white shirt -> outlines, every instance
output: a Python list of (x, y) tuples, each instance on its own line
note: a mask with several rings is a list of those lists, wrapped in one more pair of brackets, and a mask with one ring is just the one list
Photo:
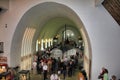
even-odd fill
[(50, 80), (58, 80), (58, 75), (57, 74), (53, 74), (50, 76)]
[(47, 65), (43, 65), (43, 70), (47, 70), (48, 68), (48, 66)]
[(33, 69), (37, 69), (36, 68), (37, 63), (35, 62), (33, 62)]

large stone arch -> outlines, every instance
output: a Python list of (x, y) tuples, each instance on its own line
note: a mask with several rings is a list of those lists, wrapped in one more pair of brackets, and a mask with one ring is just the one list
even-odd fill
[[(10, 57), (11, 59), (10, 63), (11, 61), (11, 66), (21, 65), (20, 64), (21, 60), (25, 60), (24, 59), (30, 56), (34, 53), (35, 49), (34, 50), (35, 44), (35, 43), (39, 35), (38, 32), (39, 34), (39, 29), (42, 29), (40, 28), (45, 26), (43, 25), (47, 22), (46, 21), (50, 20), (50, 19), (58, 16), (61, 17), (66, 17), (74, 22), (77, 27), (81, 33), (85, 43), (85, 54), (86, 54), (84, 59), (85, 59), (86, 66), (89, 66), (88, 69), (86, 68), (89, 73), (87, 74), (90, 74), (91, 67), (90, 66), (92, 58), (92, 55), (89, 37), (85, 29), (84, 24), (84, 22), (83, 24), (80, 18), (75, 11), (70, 8), (69, 6), (62, 4), (54, 2), (43, 2), (45, 3), (41, 3), (33, 7), (26, 12), (22, 17), (18, 24), (14, 33), (13, 39), (12, 40), (11, 49), (11, 53)], [(58, 12), (54, 12), (54, 9), (51, 8), (57, 8), (61, 10), (61, 9), (64, 11), (59, 13), (59, 10)], [(47, 10), (49, 9), (51, 13), (52, 14), (43, 14), (48, 12)], [(35, 14), (33, 14), (35, 11), (37, 15), (33, 16)], [(41, 12), (37, 12), (37, 10), (41, 10)], [(22, 59), (20, 56), (21, 56), (21, 54), (23, 54), (22, 57), (23, 55)], [(40, 17), (40, 19), (37, 19), (37, 17)], [(47, 8), (43, 10), (44, 7)], [(24, 53), (26, 54), (28, 55), (24, 55)], [(50, 18), (47, 18), (48, 17)], [(37, 22), (34, 22), (35, 21)], [(43, 24), (40, 24), (41, 23)]]

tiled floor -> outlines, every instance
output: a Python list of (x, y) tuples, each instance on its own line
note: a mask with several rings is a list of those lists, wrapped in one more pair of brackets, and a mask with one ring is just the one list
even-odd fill
[[(42, 75), (38, 74), (31, 74), (31, 79), (29, 80), (43, 80), (43, 75), (41, 74)], [(66, 79), (65, 80), (77, 80), (77, 79), (78, 69), (72, 77), (66, 77)], [(60, 79), (60, 80), (64, 80), (62, 78), (63, 78), (61, 74)], [(50, 80), (49, 78), (48, 80)]]
[[(32, 74), (31, 72), (31, 79), (29, 80), (43, 80), (43, 75), (41, 74)], [(78, 67), (75, 71), (74, 75), (72, 77), (68, 77), (68, 75), (65, 80), (77, 80), (78, 70), (79, 72)], [(61, 73), (60, 78), (60, 80), (63, 80), (63, 77)], [(82, 61), (83, 60), (79, 59), (79, 66), (80, 64)], [(49, 78), (48, 80), (50, 80)]]

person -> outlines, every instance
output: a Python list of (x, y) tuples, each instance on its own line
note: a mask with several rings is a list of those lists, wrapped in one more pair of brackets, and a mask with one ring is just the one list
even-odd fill
[(59, 80), (59, 77), (58, 76), (54, 71), (52, 75), (51, 73), (50, 80)]
[(37, 62), (35, 60), (32, 65), (33, 74), (36, 74), (37, 72)]
[(43, 70), (44, 80), (48, 79), (47, 78), (47, 73), (48, 67), (45, 61), (43, 65)]
[(78, 80), (85, 80), (85, 78), (81, 71), (78, 73)]
[(115, 75), (112, 75), (112, 79), (110, 80), (117, 80)]
[(86, 71), (85, 71), (83, 68), (82, 73), (84, 76), (85, 80), (88, 80)]
[(106, 68), (102, 67), (102, 70), (99, 76), (98, 75), (98, 79), (104, 80), (108, 80), (108, 70)]
[(103, 80), (104, 68), (103, 66), (102, 69), (102, 70), (98, 77), (98, 79), (99, 79)]
[(65, 80), (67, 71), (67, 66), (65, 62), (64, 62), (62, 66), (62, 70), (63, 78)]
[(84, 67), (80, 66), (79, 68), (78, 79), (79, 80), (85, 80), (85, 78), (82, 72), (82, 68)]
[(68, 65), (68, 75), (70, 78), (73, 74), (73, 62), (71, 60)]
[(104, 71), (103, 80), (109, 80), (108, 74), (108, 70), (106, 68)]

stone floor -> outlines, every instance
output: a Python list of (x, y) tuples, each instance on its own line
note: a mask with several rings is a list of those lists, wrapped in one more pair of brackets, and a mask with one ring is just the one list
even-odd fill
[[(30, 76), (32, 77), (30, 77), (31, 79), (29, 80), (43, 80), (43, 75), (41, 74), (32, 74), (32, 72)], [(68, 77), (68, 75), (65, 80), (77, 80), (77, 76), (79, 71), (77, 67), (77, 69), (75, 71), (74, 75), (72, 77)], [(79, 59), (79, 66), (81, 63), (82, 62), (84, 61), (81, 59)], [(60, 80), (63, 80), (63, 77), (61, 73), (60, 78)], [(48, 80), (50, 80), (49, 78)]]
[[(31, 74), (31, 78), (30, 76), (31, 79), (29, 80), (43, 80), (43, 75), (41, 74)], [(65, 80), (77, 80), (77, 79), (78, 69), (72, 77), (68, 77), (68, 75)], [(61, 74), (60, 76), (60, 80), (63, 80), (63, 76)], [(48, 80), (50, 80), (49, 78)]]
[[(30, 80), (43, 80), (43, 75), (41, 74), (32, 74), (31, 72), (30, 77), (31, 75), (30, 79), (31, 78)], [(77, 69), (75, 71), (74, 75), (72, 77), (68, 77), (68, 75), (65, 80), (77, 80), (77, 76), (79, 71), (77, 67)], [(63, 80), (63, 77), (61, 73), (60, 78), (60, 80)], [(80, 58), (79, 60), (79, 64), (80, 66), (81, 62), (83, 62)], [(49, 78), (48, 80), (50, 80)]]

